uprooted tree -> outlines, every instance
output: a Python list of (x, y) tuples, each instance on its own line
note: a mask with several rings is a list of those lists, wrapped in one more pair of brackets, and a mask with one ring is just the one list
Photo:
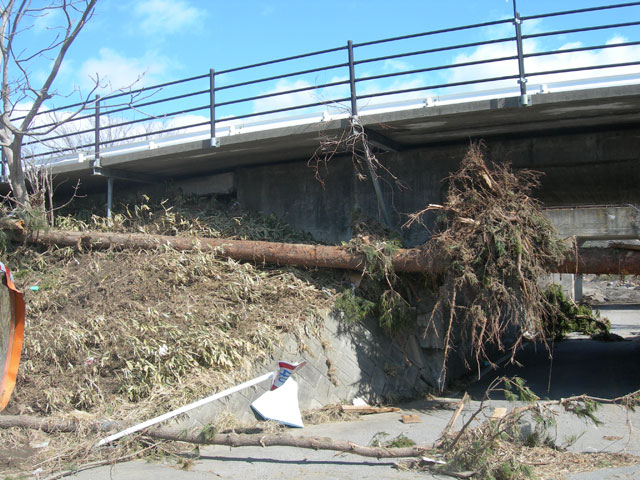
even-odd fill
[[(444, 360), (440, 384), (445, 385), (447, 359), (454, 350), (467, 365), (473, 361), (479, 370), (484, 361), (490, 361), (494, 351), (510, 350), (513, 355), (525, 337), (545, 339), (548, 335), (545, 324), (556, 315), (557, 306), (549, 300), (539, 282), (543, 276), (557, 269), (569, 253), (542, 212), (542, 205), (532, 197), (532, 192), (539, 184), (539, 173), (526, 170), (514, 171), (509, 164), (485, 160), (485, 145), (473, 143), (457, 170), (446, 179), (448, 186), (444, 205), (431, 205), (411, 215), (405, 225), (422, 224), (426, 212), (437, 212), (436, 229), (422, 248), (422, 257), (438, 261), (439, 269), (425, 269), (426, 288), (433, 293), (433, 303), (424, 335), (443, 336)], [(381, 325), (395, 332), (407, 319), (409, 302), (404, 294), (406, 283), (396, 273), (391, 260), (397, 248), (387, 248), (394, 242), (382, 241), (371, 242), (371, 235), (367, 235), (364, 243), (353, 239), (349, 246), (365, 258), (365, 273), (379, 284), (374, 294), (368, 296), (377, 303), (361, 303), (350, 290), (343, 304), (353, 305), (359, 316), (376, 315)], [(341, 147), (351, 154), (356, 168), (372, 157), (367, 150), (353, 146), (368, 141), (350, 131), (330, 142), (324, 142), (322, 151), (310, 165), (316, 169)], [(379, 170), (381, 163), (374, 158)]]
[[(2, 3), (0, 31), (0, 60), (2, 69), (1, 88), (0, 144), (9, 170), (9, 177), (13, 199), (20, 211), (29, 207), (29, 199), (26, 184), (23, 158), (23, 147), (25, 139), (39, 139), (49, 134), (63, 123), (72, 120), (88, 103), (93, 90), (78, 105), (77, 110), (59, 121), (55, 121), (44, 128), (35, 129), (34, 119), (41, 111), (45, 102), (57, 94), (53, 86), (67, 52), (93, 14), (98, 0), (55, 0), (34, 6), (30, 0), (10, 0)], [(26, 35), (35, 28), (35, 21), (42, 20), (46, 21), (48, 17), (60, 16), (62, 20), (60, 24), (46, 28), (50, 34), (44, 44), (34, 47), (31, 41), (25, 39)], [(32, 75), (32, 70), (37, 62), (49, 57), (53, 57), (48, 73), (41, 85), (37, 85), (36, 75)]]
[(509, 164), (485, 161), (482, 145), (472, 143), (458, 170), (448, 177), (448, 189), (445, 205), (431, 205), (411, 216), (407, 224), (419, 222), (425, 212), (431, 210), (438, 211), (438, 230), (425, 245), (426, 255), (445, 259), (448, 266), (444, 273), (431, 277), (435, 288), (435, 302), (427, 330), (445, 334), (445, 359), (455, 344), (461, 352), (467, 351), (465, 357), (474, 359), (479, 369), (483, 360), (490, 360), (488, 349), (491, 344), (499, 350), (507, 348), (503, 343), (505, 335), (514, 339), (508, 347), (513, 355), (525, 336), (545, 338), (544, 319), (553, 314), (553, 305), (547, 300), (538, 280), (559, 264), (566, 252), (565, 246), (556, 236), (553, 228), (542, 212), (541, 204), (530, 196), (533, 189), (537, 187), (539, 174), (525, 170), (514, 172)]

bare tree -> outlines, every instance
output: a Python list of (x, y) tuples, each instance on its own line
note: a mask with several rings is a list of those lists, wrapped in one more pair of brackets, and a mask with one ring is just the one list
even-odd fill
[[(46, 128), (35, 131), (34, 120), (43, 107), (44, 102), (52, 98), (57, 92), (51, 90), (66, 54), (70, 47), (93, 14), (98, 0), (51, 0), (42, 7), (43, 2), (36, 2), (37, 6), (32, 6), (31, 0), (0, 0), (1, 14), (0, 32), (1, 92), (0, 141), (9, 170), (10, 182), (13, 198), (20, 209), (27, 208), (28, 199), (22, 155), (23, 142), (25, 138), (44, 136), (57, 128), (60, 124), (56, 123)], [(63, 19), (60, 25), (52, 29), (55, 33), (54, 38), (47, 44), (35, 48), (35, 51), (23, 48), (19, 43), (23, 36), (32, 29), (34, 20), (55, 12), (60, 13)], [(35, 76), (30, 75), (30, 68), (34, 60), (45, 58), (52, 60), (48, 74), (41, 85), (35, 85)], [(16, 121), (16, 113), (18, 104), (27, 106)], [(87, 103), (92, 91), (85, 98), (78, 110), (79, 112)], [(72, 114), (63, 121), (69, 121), (76, 115)]]

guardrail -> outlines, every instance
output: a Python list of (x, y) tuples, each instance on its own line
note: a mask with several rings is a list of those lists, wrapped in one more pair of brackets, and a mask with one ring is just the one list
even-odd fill
[[(343, 46), (222, 70), (211, 70), (205, 74), (152, 86), (96, 97), (89, 102), (60, 106), (39, 113), (33, 125), (33, 135), (24, 143), (25, 161), (40, 164), (55, 162), (56, 155), (78, 154), (99, 164), (101, 156), (110, 148), (142, 140), (149, 141), (173, 134), (197, 131), (212, 139), (212, 146), (223, 129), (229, 131), (242, 126), (244, 121), (270, 121), (291, 113), (329, 112), (356, 115), (363, 109), (372, 107), (379, 99), (397, 104), (418, 98), (428, 105), (438, 101), (439, 96), (476, 91), (480, 88), (514, 88), (523, 106), (528, 103), (527, 85), (532, 79), (541, 83), (569, 78), (584, 79), (587, 72), (598, 71), (602, 74), (640, 73), (640, 54), (629, 60), (620, 55), (612, 61), (594, 61), (595, 55), (606, 51), (625, 52), (640, 44), (639, 21), (607, 22), (609, 13), (630, 18), (640, 18), (640, 1), (527, 16), (519, 15), (514, 1), (513, 16), (505, 19), (359, 43), (348, 42)], [(587, 32), (598, 38), (594, 45), (583, 45), (582, 40)], [(542, 19), (552, 27), (548, 30), (526, 29), (527, 24), (539, 28)], [(576, 64), (564, 66), (568, 54)], [(613, 42), (603, 36), (612, 34), (619, 35)], [(541, 59), (552, 59), (548, 68)], [(51, 129), (50, 135), (37, 136)], [(631, 81), (639, 81), (637, 74)]]

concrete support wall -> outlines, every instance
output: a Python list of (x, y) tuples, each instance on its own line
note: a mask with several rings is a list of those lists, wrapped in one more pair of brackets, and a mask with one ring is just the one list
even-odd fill
[[(640, 129), (636, 129), (637, 135), (619, 131), (591, 133), (585, 132), (539, 137), (489, 139), (485, 141), (487, 156), (491, 160), (511, 163), (515, 169), (531, 169), (542, 172), (541, 187), (534, 193), (546, 206), (571, 205), (640, 204)], [(370, 181), (357, 181), (350, 158), (334, 158), (321, 173), (326, 177), (324, 188), (314, 177), (314, 172), (304, 161), (241, 169), (237, 174), (238, 200), (247, 208), (275, 214), (283, 218), (296, 228), (308, 231), (318, 239), (333, 242), (351, 238), (350, 220), (354, 212), (361, 211), (365, 217), (380, 218), (375, 195)], [(441, 203), (444, 199), (446, 177), (457, 168), (468, 147), (466, 142), (402, 151), (398, 153), (379, 155), (380, 161), (400, 179), (408, 188), (400, 188), (387, 176), (381, 173), (384, 196), (395, 228), (399, 229), (406, 220), (406, 214), (420, 210), (430, 203)], [(428, 234), (425, 228), (415, 228), (402, 232), (409, 246), (425, 242)], [(435, 214), (426, 217), (427, 227), (432, 226)]]
[[(296, 228), (310, 232), (317, 239), (330, 242), (338, 242), (352, 237), (351, 221), (355, 214), (361, 218), (381, 219), (377, 201), (371, 181), (357, 179), (350, 157), (341, 157), (333, 159), (321, 174), (325, 176), (324, 186), (314, 177), (315, 173), (305, 162), (298, 162), (243, 169), (237, 172), (238, 199), (245, 208), (276, 214)], [(443, 199), (443, 179), (456, 167), (466, 150), (466, 146), (432, 148), (427, 151), (417, 150), (381, 156), (381, 161), (395, 174), (405, 186), (401, 187), (383, 173), (381, 185), (394, 228), (399, 229), (407, 219), (406, 214), (414, 212), (430, 203), (441, 203)], [(422, 244), (427, 239), (427, 231), (420, 226), (403, 232), (408, 244)], [(429, 214), (426, 219), (428, 225), (433, 222), (436, 214)]]
[[(318, 409), (328, 404), (345, 404), (358, 397), (371, 404), (388, 403), (404, 399), (411, 399), (431, 391), (438, 385), (443, 360), (442, 339), (444, 334), (423, 336), (427, 312), (423, 312), (413, 332), (404, 332), (400, 339), (392, 340), (390, 336), (379, 328), (375, 320), (371, 319), (357, 324), (347, 325), (337, 316), (328, 313), (313, 335), (287, 334), (281, 337), (280, 346), (276, 348), (271, 359), (253, 366), (247, 376), (256, 377), (275, 369), (278, 360), (293, 362), (307, 360), (307, 365), (294, 375), (299, 387), (299, 402), (301, 410)], [(205, 425), (231, 415), (240, 423), (250, 423), (256, 420), (249, 405), (270, 387), (267, 382), (192, 411), (187, 418), (181, 419), (178, 423), (180, 429), (200, 429)]]

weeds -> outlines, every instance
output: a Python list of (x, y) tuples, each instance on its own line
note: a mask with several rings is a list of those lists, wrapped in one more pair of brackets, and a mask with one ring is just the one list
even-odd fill
[(357, 323), (372, 315), (376, 307), (375, 303), (362, 297), (356, 295), (352, 289), (346, 289), (338, 296), (334, 304), (334, 308), (342, 313), (342, 319), (348, 324)]
[(390, 448), (401, 448), (415, 446), (416, 444), (415, 442), (407, 437), (402, 433), (393, 438), (386, 440), (385, 439), (390, 436), (387, 432), (377, 432), (369, 443), (369, 446), (375, 447)]
[(573, 332), (579, 332), (587, 335), (610, 334), (610, 323), (608, 319), (601, 319), (598, 311), (594, 312), (588, 305), (579, 305), (571, 300), (566, 298), (560, 286), (556, 285), (550, 285), (545, 292), (547, 300), (554, 308), (549, 310), (545, 318), (545, 323), (544, 328), (546, 336), (558, 340)]

